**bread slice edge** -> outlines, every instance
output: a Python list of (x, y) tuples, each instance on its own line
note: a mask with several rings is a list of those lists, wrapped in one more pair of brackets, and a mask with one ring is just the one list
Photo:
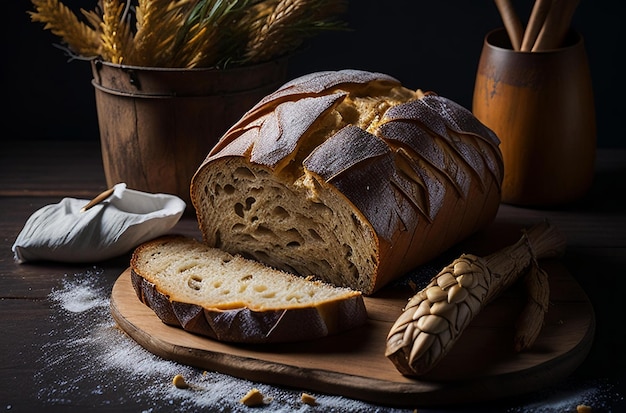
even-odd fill
[[(181, 235), (166, 235), (144, 243), (136, 248), (131, 258), (131, 281), (137, 297), (158, 316), (160, 320), (166, 324), (181, 328), (188, 332), (208, 337), (220, 341), (238, 343), (274, 343), (310, 340), (337, 334), (365, 324), (367, 320), (367, 313), (362, 295), (359, 291), (333, 286), (280, 271), (238, 256), (234, 256), (206, 245), (190, 237)], [(306, 284), (309, 288), (330, 290), (333, 294), (321, 300), (292, 305), (263, 307), (234, 301), (227, 304), (207, 301), (192, 300), (160, 285), (157, 274), (150, 274), (141, 264), (141, 260), (148, 258), (145, 254), (153, 254), (165, 245), (173, 246), (189, 254), (207, 253), (213, 259), (235, 259), (263, 272), (266, 276), (274, 276), (281, 282), (296, 276), (297, 284)]]

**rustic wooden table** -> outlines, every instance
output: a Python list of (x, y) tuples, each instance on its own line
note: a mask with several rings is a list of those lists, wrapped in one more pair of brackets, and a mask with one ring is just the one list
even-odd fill
[[(245, 411), (238, 399), (252, 387), (258, 387), (276, 399), (263, 411), (303, 411), (303, 405), (292, 399), (297, 392), (234, 378), (214, 372), (204, 372), (157, 357), (147, 352), (117, 328), (110, 315), (108, 301), (113, 284), (128, 265), (128, 255), (101, 263), (72, 265), (59, 263), (16, 264), (10, 248), (29, 216), (45, 205), (59, 202), (64, 197), (90, 199), (106, 188), (98, 144), (94, 142), (4, 142), (0, 157), (0, 329), (0, 408), (17, 412), (41, 409), (48, 411)], [(562, 230), (569, 241), (563, 264), (585, 291), (593, 306), (596, 322), (593, 344), (587, 358), (569, 377), (541, 391), (496, 401), (484, 406), (466, 406), (460, 401), (451, 399), (449, 408), (417, 408), (419, 412), (501, 411), (520, 412), (524, 411), (563, 412), (575, 411), (578, 404), (586, 404), (594, 408), (593, 412), (626, 411), (626, 352), (626, 314), (623, 295), (626, 289), (626, 208), (622, 199), (626, 186), (626, 150), (598, 150), (597, 172), (594, 184), (587, 196), (579, 202), (562, 208), (538, 209), (501, 205), (496, 221), (500, 228), (528, 226), (547, 218)], [(325, 406), (336, 411), (414, 411), (374, 405), (360, 401), (318, 394), (319, 407), (310, 407), (311, 411), (323, 411)], [(184, 373), (200, 384), (188, 392), (177, 392), (169, 381), (176, 372)], [(185, 216), (174, 231), (199, 236), (194, 217)]]

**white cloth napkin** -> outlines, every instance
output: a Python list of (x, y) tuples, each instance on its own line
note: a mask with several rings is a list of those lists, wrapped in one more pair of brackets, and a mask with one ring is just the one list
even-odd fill
[(110, 197), (83, 212), (80, 210), (90, 201), (72, 198), (64, 198), (57, 204), (48, 205), (38, 210), (29, 217), (12, 248), (16, 262), (21, 263), (29, 261), (47, 260), (62, 262), (96, 262), (112, 258), (125, 253), (142, 243), (165, 233), (177, 223), (184, 212), (186, 205), (183, 200), (173, 195), (165, 194), (152, 194), (126, 188), (126, 183), (116, 184)]

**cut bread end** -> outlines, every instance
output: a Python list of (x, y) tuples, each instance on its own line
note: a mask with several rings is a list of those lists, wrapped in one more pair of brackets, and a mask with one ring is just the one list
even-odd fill
[(302, 276), (314, 274), (327, 283), (360, 291), (367, 295), (373, 292), (376, 282), (376, 270), (378, 263), (378, 241), (369, 223), (339, 191), (320, 180), (305, 176), (294, 182), (273, 175), (266, 167), (252, 163), (241, 157), (225, 157), (214, 160), (214, 167), (205, 169), (203, 174), (197, 174), (194, 183), (196, 204), (199, 225), (205, 242), (210, 246), (260, 262), (277, 269)]

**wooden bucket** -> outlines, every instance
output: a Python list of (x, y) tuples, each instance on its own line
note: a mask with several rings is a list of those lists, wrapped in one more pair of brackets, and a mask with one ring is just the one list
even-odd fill
[(177, 195), (186, 202), (188, 211), (193, 211), (190, 198), (190, 183), (193, 175), (208, 153), (227, 129), (231, 126), (248, 110), (261, 99), (278, 88), (285, 82), (287, 74), (287, 58), (247, 67), (227, 69), (179, 69), (124, 66), (96, 60), (91, 63), (100, 135), (103, 164), (108, 187), (124, 181), (129, 188), (154, 193), (167, 193)]

